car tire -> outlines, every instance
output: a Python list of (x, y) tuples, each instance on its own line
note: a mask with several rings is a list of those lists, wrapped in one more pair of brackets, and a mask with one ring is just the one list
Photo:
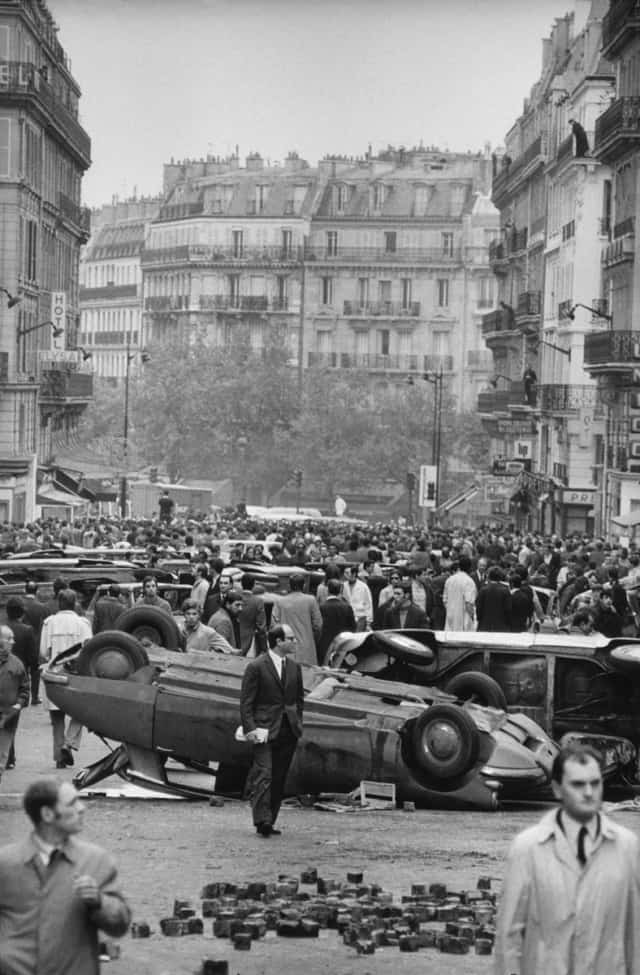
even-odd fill
[(469, 671), (455, 676), (445, 684), (445, 691), (464, 701), (471, 700), (483, 706), (507, 711), (507, 701), (504, 692), (496, 680), (484, 673)]
[(89, 639), (79, 653), (76, 664), (76, 670), (79, 675), (118, 680), (124, 680), (149, 663), (147, 653), (139, 641), (130, 634), (117, 631), (105, 631)]
[(135, 606), (121, 613), (115, 623), (116, 629), (125, 633), (130, 634), (140, 641), (147, 640), (154, 644), (168, 649), (175, 650), (180, 646), (180, 633), (176, 622), (165, 610), (152, 606)]
[(434, 780), (445, 781), (463, 776), (472, 769), (478, 758), (480, 742), (479, 733), (471, 716), (461, 708), (454, 705), (443, 704), (431, 706), (415, 720), (411, 732), (411, 748), (413, 759), (422, 771)]

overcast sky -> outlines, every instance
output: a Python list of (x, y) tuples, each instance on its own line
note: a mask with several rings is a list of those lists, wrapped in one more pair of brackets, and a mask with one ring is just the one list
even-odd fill
[(95, 207), (117, 196), (157, 193), (161, 189), (162, 165), (171, 159), (229, 154), (238, 143), (241, 157), (258, 150), (267, 160), (282, 160), (292, 148), (313, 164), (326, 153), (362, 155), (369, 146), (426, 144), (463, 151), (481, 149), (487, 141), (498, 146), (522, 108), (522, 101), (540, 72), (542, 36), (547, 36), (555, 18), (572, 8), (572, 0), (48, 0), (81, 92), (80, 117), (92, 140), (93, 165), (83, 180), (83, 202)]

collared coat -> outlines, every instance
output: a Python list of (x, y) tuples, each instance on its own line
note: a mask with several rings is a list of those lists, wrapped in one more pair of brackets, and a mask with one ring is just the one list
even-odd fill
[[(53, 864), (45, 866), (31, 834), (26, 840), (0, 848), (0, 973), (7, 975), (99, 975), (98, 929), (116, 937), (125, 934), (130, 922), (130, 910), (116, 884), (117, 870), (112, 857), (100, 847), (73, 837), (69, 839)], [(87, 873), (96, 880), (102, 896), (100, 907), (91, 910), (72, 892), (73, 877)]]
[(520, 833), (515, 839), (509, 852), (503, 892), (498, 915), (495, 949), (495, 975), (640, 975), (640, 871), (638, 838), (632, 832), (601, 815), (601, 841), (582, 868), (558, 823), (556, 810), (552, 810), (536, 825)]

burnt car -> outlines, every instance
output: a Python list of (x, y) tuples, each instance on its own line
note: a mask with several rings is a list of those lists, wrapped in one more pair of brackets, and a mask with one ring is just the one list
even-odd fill
[[(547, 785), (556, 748), (550, 740), (529, 718), (459, 701), (441, 691), (304, 666), (305, 708), (304, 732), (286, 782), (287, 795), (351, 792), (364, 780), (395, 783), (397, 799), (433, 807), (496, 808), (500, 796), (535, 792)], [(105, 739), (123, 742), (104, 759), (75, 777), (80, 788), (116, 772), (134, 782), (194, 798), (204, 794), (172, 778), (166, 761), (169, 756), (188, 768), (207, 771), (210, 763), (219, 763), (213, 783), (203, 793), (241, 794), (251, 762), (251, 746), (238, 739), (240, 686), (247, 660), (243, 657), (194, 652), (182, 653), (157, 647), (146, 648), (130, 633), (111, 631), (94, 636), (76, 655), (63, 654), (43, 675), (49, 700)]]
[(604, 752), (609, 780), (621, 784), (639, 784), (638, 751), (640, 744), (640, 640), (629, 638), (610, 639), (598, 633), (590, 636), (538, 633), (455, 632), (418, 630), (341, 633), (330, 646), (325, 663), (332, 667), (386, 679), (434, 685), (463, 698), (527, 715), (557, 741), (569, 736), (591, 742)]

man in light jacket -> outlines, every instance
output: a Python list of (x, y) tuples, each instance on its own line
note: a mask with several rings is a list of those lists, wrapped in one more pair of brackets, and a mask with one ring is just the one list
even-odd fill
[(495, 949), (495, 975), (638, 975), (640, 971), (640, 875), (638, 836), (602, 814), (602, 758), (596, 750), (573, 742), (557, 754), (552, 771), (552, 787), (561, 808), (549, 811), (538, 824), (519, 833), (511, 846), (498, 916)]

